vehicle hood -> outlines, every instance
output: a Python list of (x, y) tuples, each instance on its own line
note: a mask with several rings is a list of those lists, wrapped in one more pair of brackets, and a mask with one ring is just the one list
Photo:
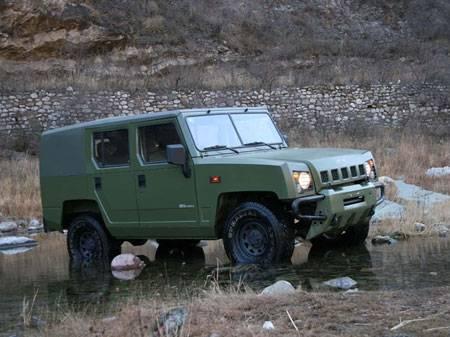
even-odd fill
[[(347, 168), (350, 173), (350, 167), (355, 166), (357, 167), (373, 157), (370, 151), (364, 150), (333, 148), (287, 148), (279, 150), (255, 151), (230, 155), (214, 156), (204, 158), (209, 164), (236, 165), (269, 165), (286, 166), (289, 171), (309, 169), (312, 173), (316, 182), (320, 182), (320, 172), (327, 171), (331, 175), (331, 170)], [(358, 173), (358, 177), (354, 177), (355, 180), (362, 178)], [(341, 176), (336, 183), (341, 183)]]

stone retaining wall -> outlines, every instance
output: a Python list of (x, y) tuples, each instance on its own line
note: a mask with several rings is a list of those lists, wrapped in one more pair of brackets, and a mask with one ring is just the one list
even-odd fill
[(450, 87), (433, 85), (408, 86), (394, 85), (375, 85), (365, 87), (357, 86), (315, 87), (275, 89), (271, 91), (262, 90), (206, 91), (173, 91), (169, 93), (159, 94), (145, 91), (129, 92), (124, 91), (112, 92), (104, 91), (92, 93), (79, 92), (70, 87), (63, 91), (48, 91), (0, 93), (0, 134), (33, 133), (37, 134), (44, 130), (69, 124), (112, 116), (155, 112), (165, 110), (195, 107), (250, 106), (266, 106), (270, 109), (282, 128), (298, 128), (324, 130), (342, 130), (357, 127), (371, 127), (375, 126), (400, 128), (413, 125), (438, 135), (450, 135)]

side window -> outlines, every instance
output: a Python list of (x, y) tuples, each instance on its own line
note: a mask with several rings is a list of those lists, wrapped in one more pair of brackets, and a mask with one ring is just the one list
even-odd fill
[(129, 164), (129, 152), (128, 129), (121, 129), (119, 130), (100, 132), (95, 132), (93, 138), (93, 145), (94, 157), (99, 167), (123, 166)]
[(167, 161), (166, 150), (167, 145), (180, 144), (181, 141), (175, 126), (173, 123), (166, 123), (164, 124), (152, 125), (139, 128), (139, 143), (140, 153), (143, 161), (148, 163), (155, 162)]

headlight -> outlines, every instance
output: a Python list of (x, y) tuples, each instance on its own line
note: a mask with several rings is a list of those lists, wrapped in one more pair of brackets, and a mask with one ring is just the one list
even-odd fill
[(292, 176), (298, 193), (302, 193), (302, 192), (311, 188), (312, 186), (312, 178), (309, 172), (307, 172), (293, 171)]
[(368, 178), (372, 180), (376, 179), (376, 173), (375, 164), (373, 159), (370, 160), (364, 163), (365, 172)]

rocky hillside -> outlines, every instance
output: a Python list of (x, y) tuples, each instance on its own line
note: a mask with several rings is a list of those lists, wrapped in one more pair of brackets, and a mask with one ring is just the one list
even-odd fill
[(202, 88), (219, 89), (231, 87), (245, 88), (296, 85), (402, 82), (450, 82), (450, 3), (446, 0), (256, 0), (250, 1), (228, 0), (144, 0), (136, 1), (114, 0), (0, 0), (0, 90), (65, 87), (69, 85), (80, 88), (147, 88), (164, 90), (176, 88)]

